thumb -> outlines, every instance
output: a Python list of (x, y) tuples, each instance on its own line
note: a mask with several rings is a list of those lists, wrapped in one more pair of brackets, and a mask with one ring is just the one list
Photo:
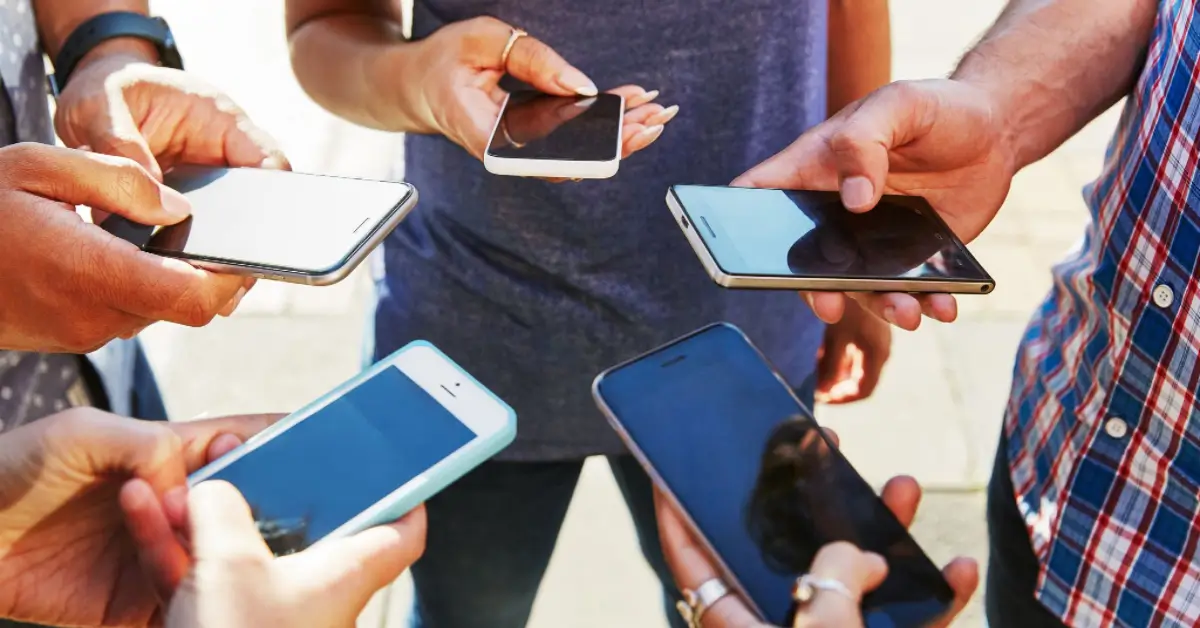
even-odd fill
[(142, 225), (166, 225), (178, 223), (190, 215), (190, 203), (183, 195), (159, 183), (145, 168), (128, 159), (51, 146), (32, 144), (20, 144), (0, 149), (0, 183), (54, 201), (75, 205), (85, 205), (97, 210), (117, 214)]
[(258, 559), (269, 561), (272, 557), (255, 524), (248, 504), (238, 490), (228, 482), (210, 479), (191, 488), (188, 494), (188, 520), (192, 553), (197, 562), (207, 560)]
[(116, 124), (110, 129), (85, 131), (86, 144), (92, 151), (103, 154), (126, 158), (138, 164), (157, 181), (163, 181), (163, 173), (161, 167), (145, 139), (133, 124), (131, 119), (128, 125)]
[(329, 596), (335, 603), (358, 609), (365, 605), (376, 592), (394, 581), (421, 556), (425, 548), (427, 522), (423, 505), (393, 523), (372, 528), (351, 536), (315, 546), (301, 553), (279, 559), (292, 565), (285, 571), (298, 579), (296, 590)]
[(848, 114), (829, 137), (828, 145), (837, 174), (842, 203), (851, 211), (865, 211), (874, 207), (883, 195), (889, 171), (890, 150), (906, 142), (914, 133), (915, 122), (921, 111), (921, 102), (902, 84), (893, 84), (876, 91)]
[(594, 83), (582, 72), (568, 63), (549, 46), (530, 36), (526, 35), (518, 38), (513, 45), (504, 68), (508, 74), (545, 93), (563, 96), (577, 95), (591, 98), (599, 93)]

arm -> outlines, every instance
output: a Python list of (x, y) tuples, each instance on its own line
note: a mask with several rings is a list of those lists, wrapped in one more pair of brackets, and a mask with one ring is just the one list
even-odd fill
[(952, 78), (978, 86), (988, 93), (1003, 127), (1005, 139), (1017, 170), (1044, 157), (1129, 92), (1140, 71), (1158, 9), (1156, 0), (1012, 0), (996, 23), (960, 63)]
[(829, 0), (827, 113), (831, 115), (891, 81), (891, 48), (888, 0)]
[(396, 9), (400, 3), (372, 0), (288, 0), (286, 4), (286, 24), (294, 71), (301, 86), (318, 104), (338, 116), (367, 127), (391, 131), (432, 132), (405, 109), (408, 99), (392, 93), (404, 88), (406, 74), (405, 65), (411, 61), (416, 44), (405, 41), (402, 35), (402, 17)]
[[(149, 15), (148, 0), (96, 0), (92, 1), (70, 0), (34, 0), (33, 4), (43, 50), (54, 60), (68, 37), (82, 23), (99, 14), (117, 11), (132, 12)], [(97, 46), (86, 55), (77, 66), (79, 70), (96, 59), (111, 54), (121, 54), (133, 56), (140, 60), (156, 63), (158, 59), (158, 52), (151, 43), (135, 38), (126, 37), (109, 40)]]

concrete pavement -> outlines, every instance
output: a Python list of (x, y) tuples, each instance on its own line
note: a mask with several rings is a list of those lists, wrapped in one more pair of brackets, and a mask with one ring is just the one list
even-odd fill
[[(962, 320), (952, 326), (926, 324), (916, 334), (897, 333), (892, 360), (873, 399), (850, 406), (818, 408), (818, 419), (840, 431), (846, 455), (875, 485), (900, 472), (916, 476), (929, 490), (913, 534), (939, 562), (959, 553), (986, 559), (983, 494), (1009, 384), (1012, 355), (1028, 317), (1049, 287), (1049, 266), (1076, 242), (1087, 216), (1078, 190), (1097, 170), (1115, 117), (1111, 112), (1052, 156), (1017, 177), (1009, 199), (992, 228), (971, 247), (998, 282), (994, 295), (962, 299)], [(335, 288), (307, 288), (260, 282), (234, 317), (197, 330), (158, 324), (145, 332), (151, 358), (161, 376), (171, 410), (176, 417), (294, 409), (357, 372), (369, 290), (365, 269)], [(394, 176), (400, 161), (398, 137), (356, 128), (325, 114), (302, 94), (288, 69), (280, 3), (160, 0), (151, 4), (173, 24), (190, 69), (228, 91), (263, 126), (280, 140), (297, 170), (369, 177)], [(532, 627), (663, 626), (656, 582), (640, 559), (631, 525), (602, 460), (587, 465), (531, 620)], [(1002, 0), (893, 0), (897, 79), (943, 75), (1000, 10)], [(398, 625), (409, 600), (403, 582), (390, 595), (377, 598), (360, 626)], [(978, 600), (959, 622), (965, 626), (981, 625)]]

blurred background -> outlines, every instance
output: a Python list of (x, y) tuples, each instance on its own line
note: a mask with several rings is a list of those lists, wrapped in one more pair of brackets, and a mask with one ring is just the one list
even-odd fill
[[(970, 247), (998, 281), (993, 295), (960, 299), (961, 320), (953, 325), (924, 324), (918, 333), (896, 333), (891, 361), (873, 398), (851, 406), (817, 408), (818, 420), (839, 430), (847, 457), (876, 486), (895, 474), (913, 474), (928, 489), (913, 535), (938, 563), (963, 553), (986, 563), (984, 493), (1008, 388), (1013, 355), (1027, 319), (1049, 287), (1049, 268), (1077, 243), (1087, 216), (1079, 189), (1097, 173), (1116, 112), (1112, 110), (1050, 157), (1020, 174), (995, 224)], [(297, 409), (360, 370), (362, 339), (370, 297), (369, 268), (365, 265), (350, 279), (334, 287), (312, 288), (260, 281), (234, 316), (198, 330), (159, 323), (142, 334), (174, 418)], [(404, 178), (401, 136), (362, 129), (336, 119), (313, 104), (297, 85), (289, 68), (281, 2), (155, 0), (151, 8), (171, 22), (189, 70), (225, 90), (264, 128), (279, 140), (297, 171), (371, 178)], [(631, 523), (602, 459), (587, 464), (530, 623), (534, 627), (664, 626), (655, 578), (641, 560)], [(1004, 0), (891, 0), (896, 79), (944, 76), (1001, 10)], [(360, 627), (402, 626), (411, 595), (404, 580), (375, 599), (359, 622)], [(957, 625), (982, 625), (979, 596)]]

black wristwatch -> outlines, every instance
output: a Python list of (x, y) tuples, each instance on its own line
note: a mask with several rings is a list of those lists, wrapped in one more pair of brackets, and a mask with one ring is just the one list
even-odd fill
[(172, 33), (166, 21), (160, 17), (151, 17), (131, 12), (111, 12), (94, 16), (80, 25), (69, 35), (54, 61), (55, 74), (49, 78), (51, 92), (57, 97), (65, 87), (76, 67), (86, 54), (103, 42), (114, 38), (131, 37), (142, 39), (154, 44), (158, 51), (160, 66), (183, 70), (183, 62)]

